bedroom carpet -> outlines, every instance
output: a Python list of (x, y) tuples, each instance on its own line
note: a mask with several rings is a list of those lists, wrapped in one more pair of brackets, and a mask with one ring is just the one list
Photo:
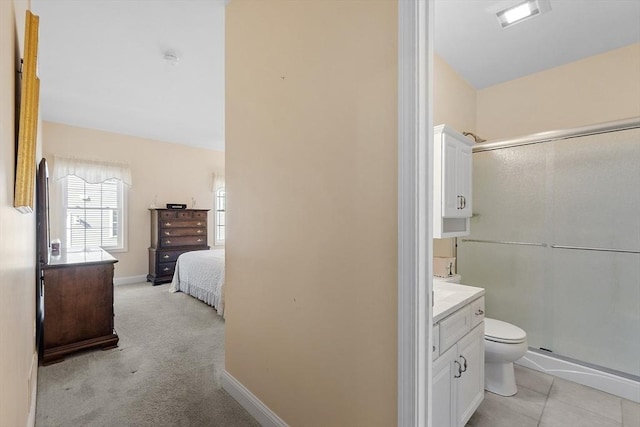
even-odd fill
[(154, 287), (147, 283), (115, 286), (115, 327), (120, 339), (118, 348), (104, 351), (96, 350), (76, 354), (57, 364), (39, 367), (38, 376), (36, 423), (37, 427), (90, 426), (180, 426), (189, 427), (210, 426), (239, 427), (259, 425), (246, 411), (221, 388), (221, 377), (224, 367), (224, 322), (211, 307), (185, 294), (168, 292), (169, 284)]

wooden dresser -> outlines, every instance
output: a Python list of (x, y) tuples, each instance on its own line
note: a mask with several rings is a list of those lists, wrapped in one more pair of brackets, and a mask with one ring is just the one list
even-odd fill
[(149, 249), (149, 273), (146, 279), (154, 285), (170, 282), (173, 277), (176, 261), (180, 254), (191, 251), (209, 249), (207, 242), (207, 222), (208, 210), (200, 209), (183, 209), (179, 210), (169, 209), (150, 209), (151, 217), (151, 245)]
[(119, 339), (114, 329), (113, 288), (114, 265), (118, 260), (99, 247), (91, 250), (73, 252), (62, 249), (59, 256), (51, 256), (47, 265), (41, 266), (44, 310), (42, 346), (42, 363), (46, 365), (63, 360), (66, 354), (85, 349), (98, 347), (105, 349), (116, 347)]

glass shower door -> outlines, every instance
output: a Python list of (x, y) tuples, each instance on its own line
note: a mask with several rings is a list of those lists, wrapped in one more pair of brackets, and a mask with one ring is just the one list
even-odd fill
[(529, 347), (546, 349), (556, 354), (640, 377), (640, 363), (636, 357), (640, 352), (640, 195), (640, 129), (633, 129), (603, 134), (474, 153), (474, 216), (471, 223), (471, 236), (458, 239), (458, 271), (463, 275), (463, 283), (485, 287), (487, 316), (507, 321), (523, 328), (528, 333)]

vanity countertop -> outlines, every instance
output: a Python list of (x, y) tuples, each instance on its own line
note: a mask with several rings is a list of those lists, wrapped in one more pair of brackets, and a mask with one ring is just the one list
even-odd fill
[(445, 282), (441, 282), (434, 280), (433, 285), (434, 296), (433, 315), (433, 323), (436, 323), (465, 305), (485, 294), (485, 289), (483, 288)]

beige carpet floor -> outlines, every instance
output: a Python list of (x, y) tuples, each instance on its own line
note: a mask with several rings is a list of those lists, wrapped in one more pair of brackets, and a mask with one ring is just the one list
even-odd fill
[(221, 388), (221, 377), (224, 367), (224, 321), (212, 308), (190, 296), (181, 293), (173, 294), (168, 291), (169, 284), (152, 287), (149, 283), (115, 286), (115, 327), (120, 339), (118, 348), (110, 350), (93, 350), (69, 356), (61, 363), (38, 368), (38, 381), (36, 423), (37, 427), (90, 426), (194, 426), (227, 426), (231, 427), (258, 426), (257, 422)]

